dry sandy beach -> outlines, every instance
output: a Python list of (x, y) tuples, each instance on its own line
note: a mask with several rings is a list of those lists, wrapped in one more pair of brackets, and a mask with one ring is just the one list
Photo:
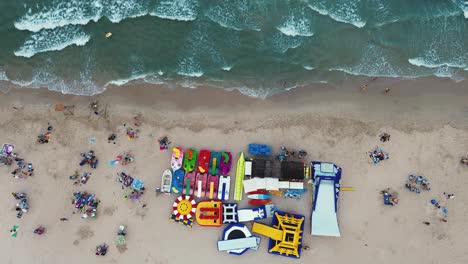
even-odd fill
[[(382, 92), (390, 84), (383, 81), (375, 82), (363, 93), (356, 84), (345, 89), (329, 87), (301, 88), (263, 100), (206, 87), (197, 89), (172, 89), (151, 86), (115, 87), (93, 98), (57, 94), (44, 90), (14, 90), (0, 96), (0, 143), (15, 143), (17, 153), (35, 166), (35, 176), (25, 179), (11, 178), (10, 168), (1, 167), (0, 198), (0, 263), (141, 263), (171, 264), (194, 263), (341, 263), (468, 263), (467, 201), (468, 167), (462, 167), (459, 161), (468, 151), (468, 83), (429, 78), (420, 80), (392, 82), (389, 94)], [(276, 151), (281, 146), (306, 149), (311, 160), (332, 161), (343, 168), (343, 186), (355, 187), (356, 191), (340, 193), (339, 222), (342, 234), (340, 238), (310, 236), (310, 197), (306, 195), (299, 201), (275, 197), (274, 201), (279, 209), (306, 215), (307, 220), (303, 243), (312, 249), (303, 252), (300, 261), (267, 254), (267, 238), (263, 237), (258, 252), (250, 251), (240, 257), (217, 252), (216, 243), (223, 229), (195, 226), (191, 230), (168, 220), (175, 195), (155, 195), (154, 189), (160, 185), (162, 171), (169, 167), (170, 151), (159, 151), (158, 137), (168, 135), (175, 146), (227, 150), (236, 153), (246, 150), (247, 144), (253, 142), (273, 145)], [(72, 194), (76, 189), (94, 193), (101, 201), (96, 219), (84, 219), (73, 213)], [(147, 190), (140, 201), (123, 200), (124, 193), (116, 179), (116, 172), (124, 171), (144, 181)], [(409, 174), (423, 175), (430, 180), (432, 190), (418, 194), (407, 191), (403, 185)], [(448, 222), (442, 222), (430, 202), (433, 198), (440, 199), (443, 192), (454, 193), (455, 199), (447, 201)], [(26, 192), (30, 198), (30, 210), (20, 219), (16, 219), (15, 202), (10, 192)], [(143, 116), (140, 139), (126, 140), (124, 124), (132, 124), (132, 118), (138, 114)], [(96, 170), (78, 166), (80, 153), (94, 149), (100, 162)], [(378, 145), (390, 154), (390, 158), (374, 166), (369, 163), (365, 153)], [(127, 250), (119, 252), (113, 243), (119, 224), (128, 225)], [(400, 203), (393, 207), (384, 206), (379, 191), (390, 187), (399, 193)], [(137, 161), (129, 165), (109, 167), (108, 162), (124, 151), (132, 151)], [(99, 118), (89, 113), (88, 104), (97, 98), (102, 106), (108, 105), (109, 119)], [(75, 186), (67, 177), (77, 170), (93, 172), (87, 185)], [(51, 143), (39, 145), (36, 137), (45, 130), (49, 121), (54, 127)], [(56, 103), (75, 106), (75, 116), (66, 116), (54, 109)], [(94, 255), (95, 246), (104, 242), (110, 245), (107, 256), (99, 257)], [(33, 235), (33, 231), (39, 223), (47, 227), (47, 233), (42, 236)], [(14, 223), (20, 226), (18, 238), (10, 237), (9, 230)], [(380, 143), (378, 136), (382, 131), (391, 134), (390, 142)], [(106, 139), (112, 131), (118, 134), (117, 144), (109, 144)], [(96, 137), (96, 143), (88, 143), (91, 137)], [(70, 221), (59, 221), (64, 216)]]

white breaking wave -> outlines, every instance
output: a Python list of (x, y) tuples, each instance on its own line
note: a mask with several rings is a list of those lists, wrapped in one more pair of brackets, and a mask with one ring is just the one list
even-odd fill
[(468, 18), (468, 1), (466, 0), (453, 0), (451, 1), (455, 3), (454, 4), (458, 6), (464, 13), (464, 17), (467, 18)]
[(133, 81), (141, 79), (143, 79), (149, 74), (141, 74), (139, 75), (135, 75), (125, 79), (119, 79), (110, 81), (104, 86), (111, 85), (122, 86), (127, 84)]
[(83, 95), (88, 96), (97, 94), (102, 93), (106, 88), (99, 86), (93, 82), (89, 76), (82, 74), (80, 80), (66, 81), (53, 74), (45, 71), (35, 72), (31, 80), (8, 80), (13, 84), (20, 87), (33, 88), (46, 88), (49, 90), (63, 93), (64, 94)]
[(149, 14), (155, 16), (165, 19), (175, 20), (182, 21), (192, 21), (196, 19), (198, 14), (198, 2), (195, 0), (172, 0), (168, 1), (164, 1), (158, 4), (154, 10)]
[(85, 45), (90, 39), (90, 36), (88, 35), (77, 26), (70, 25), (61, 28), (55, 29), (44, 29), (38, 32), (32, 34), (18, 50), (14, 52), (15, 55), (24, 57), (29, 58), (33, 56), (38, 53), (50, 51), (58, 51), (72, 45), (81, 46)]
[(403, 78), (408, 77), (410, 78), (415, 77), (419, 77), (419, 74), (409, 69), (397, 67), (399, 64), (394, 61), (397, 57), (392, 51), (375, 45), (370, 45), (363, 48), (363, 52), (359, 55), (359, 59), (350, 65), (342, 65), (331, 68), (330, 70), (341, 71), (353, 75), (375, 77), (386, 77)]
[(287, 17), (281, 25), (276, 28), (284, 34), (290, 36), (302, 36), (309, 37), (314, 35), (311, 28), (312, 27), (310, 19), (309, 19), (305, 17), (300, 17), (294, 15)]
[(273, 34), (271, 41), (271, 44), (270, 44), (274, 51), (281, 53), (284, 53), (290, 49), (293, 49), (298, 47), (302, 45), (303, 42), (302, 37), (298, 36), (297, 37), (289, 36), (283, 34), (278, 32), (278, 33)]
[(229, 71), (234, 67), (232, 66), (225, 66), (221, 68), (223, 69), (221, 70), (225, 71)]
[(134, 18), (144, 16), (148, 14), (148, 8), (149, 6), (148, 1), (143, 0), (102, 0), (103, 10), (101, 15), (107, 17), (110, 21), (114, 23), (118, 23), (123, 20), (129, 18)]
[(204, 73), (201, 68), (200, 64), (192, 57), (183, 57), (179, 62), (177, 73), (180, 75), (191, 77), (201, 77)]
[(330, 1), (324, 0), (323, 1), (314, 3), (314, 4), (309, 3), (308, 6), (313, 10), (324, 16), (328, 16), (332, 19), (336, 21), (350, 24), (360, 28), (364, 27), (366, 25), (366, 21), (360, 17), (357, 11), (359, 9), (358, 4), (359, 1), (354, 1), (344, 0), (340, 1), (335, 5), (327, 8), (327, 3)]
[(133, 0), (72, 0), (65, 2), (60, 0), (52, 1), (52, 5), (48, 7), (41, 7), (37, 5), (29, 8), (26, 14), (17, 20), (14, 24), (17, 29), (37, 32), (43, 29), (51, 29), (68, 25), (85, 25), (92, 21), (96, 22), (103, 17), (107, 17), (112, 23), (117, 23), (124, 19), (129, 18), (143, 16), (147, 14), (147, 1)]
[(210, 8), (205, 14), (209, 19), (223, 27), (233, 29), (238, 31), (247, 30), (261, 31), (262, 24), (263, 20), (260, 13), (264, 8), (259, 1), (241, 0), (225, 0), (223, 1), (216, 1), (217, 5)]
[(413, 65), (420, 67), (433, 68), (446, 67), (461, 68), (466, 67), (466, 65), (457, 63), (435, 63), (427, 60), (423, 58), (419, 57), (420, 58), (414, 58), (408, 59), (408, 62)]
[(315, 69), (315, 68), (309, 65), (303, 65), (303, 68), (310, 71), (311, 70)]
[(5, 71), (1, 70), (0, 71), (0, 81), (7, 81), (9, 80), (7, 76)]

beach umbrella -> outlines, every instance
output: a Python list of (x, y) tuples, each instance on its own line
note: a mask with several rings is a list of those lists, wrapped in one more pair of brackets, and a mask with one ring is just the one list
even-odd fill
[(125, 236), (121, 235), (118, 235), (116, 239), (116, 244), (119, 245), (125, 245), (126, 243), (126, 241)]

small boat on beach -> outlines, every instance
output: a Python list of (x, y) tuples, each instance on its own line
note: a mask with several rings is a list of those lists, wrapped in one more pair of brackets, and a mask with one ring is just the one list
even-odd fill
[(161, 187), (161, 192), (165, 193), (169, 193), (171, 192), (172, 178), (172, 174), (171, 170), (167, 169), (163, 172), (162, 176)]

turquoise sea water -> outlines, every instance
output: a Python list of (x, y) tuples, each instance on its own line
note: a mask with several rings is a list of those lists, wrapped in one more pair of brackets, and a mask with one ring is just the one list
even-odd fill
[[(65, 93), (89, 95), (102, 92), (110, 84), (125, 85), (128, 81), (177, 84), (187, 87), (209, 84), (222, 88), (235, 89), (252, 96), (266, 96), (300, 85), (316, 83), (331, 83), (353, 76), (412, 78), (431, 75), (461, 80), (468, 76), (468, 1), (461, 0), (253, 0), (20, 0), (2, 0), (0, 4), (0, 86), (44, 87)], [(113, 36), (107, 40), (104, 36), (104, 32), (112, 32)]]

